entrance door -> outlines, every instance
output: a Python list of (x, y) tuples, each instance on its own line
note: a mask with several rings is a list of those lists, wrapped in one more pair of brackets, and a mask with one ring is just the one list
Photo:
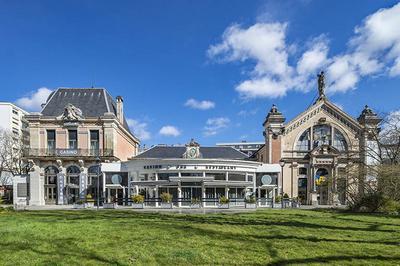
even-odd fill
[(308, 182), (307, 178), (299, 178), (298, 181), (298, 197), (301, 203), (302, 204), (306, 204), (307, 198), (307, 186)]
[(327, 205), (328, 203), (328, 185), (329, 175), (328, 171), (324, 168), (319, 168), (316, 172), (315, 178), (318, 197), (318, 204), (321, 205)]
[(48, 186), (46, 187), (45, 188), (45, 204), (56, 204), (57, 200), (57, 187), (53, 186)]
[(76, 203), (79, 199), (79, 188), (73, 188), (69, 187), (67, 190), (67, 194), (68, 204), (72, 204)]

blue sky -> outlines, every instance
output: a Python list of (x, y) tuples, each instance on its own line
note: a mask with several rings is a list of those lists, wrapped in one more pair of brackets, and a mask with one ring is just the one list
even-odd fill
[(49, 92), (58, 87), (106, 87), (113, 96), (122, 95), (125, 100), (125, 112), (133, 129), (142, 139), (142, 143), (149, 145), (160, 143), (186, 143), (193, 137), (203, 145), (213, 145), (219, 141), (262, 140), (262, 121), (274, 102), (289, 120), (309, 106), (316, 95), (316, 74), (321, 70), (327, 70), (328, 95), (331, 100), (353, 116), (358, 116), (366, 103), (382, 114), (399, 110), (400, 58), (400, 5), (395, 1), (314, 1), (310, 0), (292, 1), (98, 1), (0, 1), (0, 71), (1, 101), (15, 102), (28, 110), (37, 110)]

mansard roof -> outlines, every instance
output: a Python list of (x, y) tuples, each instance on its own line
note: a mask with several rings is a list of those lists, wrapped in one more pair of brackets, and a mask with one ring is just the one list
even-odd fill
[[(104, 115), (104, 113), (113, 113), (116, 117), (117, 113), (116, 103), (112, 97), (105, 88), (59, 88), (50, 94), (41, 112), (42, 116), (47, 116), (56, 117), (62, 115), (66, 106), (70, 104), (80, 109), (84, 117), (99, 117)], [(123, 126), (127, 131), (131, 133), (125, 117)]]
[(340, 123), (343, 124), (355, 132), (359, 132), (362, 128), (362, 127), (356, 119), (349, 115), (326, 98), (321, 98), (303, 112), (285, 124), (285, 134), (287, 134), (295, 128), (301, 124), (309, 119), (317, 110), (322, 109), (334, 118)]
[[(186, 147), (182, 146), (163, 146), (157, 145), (142, 153), (133, 158), (136, 159), (176, 159), (183, 158), (183, 155), (186, 151)], [(200, 147), (200, 151), (203, 159), (224, 159), (243, 160), (248, 158), (247, 155), (231, 147)]]

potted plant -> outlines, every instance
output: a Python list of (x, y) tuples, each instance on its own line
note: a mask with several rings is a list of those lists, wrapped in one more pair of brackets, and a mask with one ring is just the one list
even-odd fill
[(85, 201), (82, 199), (77, 200), (73, 205), (73, 208), (76, 209), (83, 209), (87, 206), (85, 206)]
[(94, 206), (94, 200), (91, 194), (87, 194), (89, 195), (86, 195), (86, 207), (89, 208), (93, 208)]
[(165, 192), (160, 195), (161, 201), (161, 208), (170, 209), (172, 209), (172, 202), (173, 196), (170, 194)]
[(281, 208), (281, 205), (282, 197), (278, 195), (275, 197), (274, 205), (273, 203), (273, 208)]
[(135, 195), (134, 195), (131, 197), (132, 201), (132, 207), (135, 209), (143, 209), (144, 207), (144, 196), (139, 194)]
[(201, 208), (201, 202), (200, 198), (192, 198), (191, 201), (191, 208)]
[(283, 200), (282, 204), (284, 208), (286, 208), (290, 206), (290, 199), (288, 194), (286, 193), (284, 193), (283, 197), (282, 201)]
[(221, 196), (219, 199), (219, 203), (218, 207), (220, 208), (227, 209), (229, 208), (229, 202), (230, 202), (229, 198), (225, 197), (226, 196)]
[(252, 209), (256, 208), (256, 197), (253, 195), (250, 196), (245, 199), (245, 208), (252, 208)]

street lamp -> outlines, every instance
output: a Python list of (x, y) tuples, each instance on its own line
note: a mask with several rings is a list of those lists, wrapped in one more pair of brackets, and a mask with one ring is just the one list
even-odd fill
[(100, 196), (100, 173), (101, 161), (99, 157), (96, 158), (97, 172), (97, 210), (99, 210)]
[(282, 158), (279, 162), (279, 163), (281, 167), (281, 203), (283, 209), (283, 169), (285, 165), (285, 162)]

